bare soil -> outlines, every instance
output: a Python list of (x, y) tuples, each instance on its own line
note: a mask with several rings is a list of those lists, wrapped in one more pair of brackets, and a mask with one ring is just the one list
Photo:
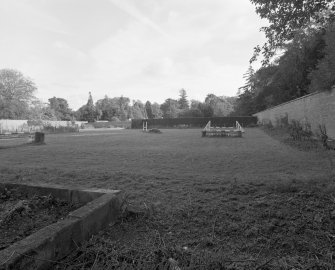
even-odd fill
[(37, 231), (42, 228), (55, 222), (65, 217), (70, 212), (79, 207), (79, 205), (74, 205), (65, 201), (62, 201), (51, 196), (36, 196), (29, 198), (24, 194), (20, 194), (15, 190), (6, 190), (0, 194), (0, 250), (3, 249)]

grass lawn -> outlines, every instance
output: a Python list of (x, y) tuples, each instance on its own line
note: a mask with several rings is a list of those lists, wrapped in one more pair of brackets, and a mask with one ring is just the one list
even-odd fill
[[(143, 215), (126, 214), (117, 224), (92, 239), (81, 249), (75, 252), (61, 264), (54, 267), (75, 269), (131, 269), (164, 269), (175, 260), (182, 269), (269, 269), (333, 269), (335, 257), (335, 188), (330, 159), (334, 157), (321, 151), (300, 151), (270, 137), (259, 128), (248, 129), (242, 138), (202, 138), (200, 130), (186, 129), (177, 130), (167, 129), (161, 134), (149, 134), (136, 130), (107, 130), (46, 136), (46, 145), (0, 148), (0, 181), (12, 182), (60, 184), (73, 187), (93, 187), (125, 190), (128, 195), (129, 204), (146, 209)], [(73, 266), (64, 267), (66, 262)]]

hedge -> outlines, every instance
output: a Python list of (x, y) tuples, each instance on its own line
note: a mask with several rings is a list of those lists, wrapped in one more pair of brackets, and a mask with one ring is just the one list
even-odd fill
[(257, 117), (247, 116), (242, 117), (218, 117), (196, 118), (177, 118), (155, 119), (133, 119), (131, 123), (131, 129), (142, 129), (143, 125), (143, 121), (147, 121), (148, 125), (148, 128), (183, 128), (181, 127), (190, 128), (203, 128), (211, 120), (211, 126), (230, 127), (235, 126), (236, 120), (244, 127), (255, 125), (257, 124)]
[(107, 122), (93, 122), (88, 124), (92, 126), (95, 128), (114, 128), (118, 127), (123, 128), (130, 128), (130, 121), (111, 121)]

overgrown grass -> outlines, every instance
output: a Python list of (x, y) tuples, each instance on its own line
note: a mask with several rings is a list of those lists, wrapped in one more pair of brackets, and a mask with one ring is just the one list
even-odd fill
[[(191, 198), (189, 204), (171, 213), (158, 212), (148, 216), (146, 211), (135, 213), (126, 211), (121, 219), (117, 223), (98, 235), (91, 238), (86, 244), (75, 251), (60, 264), (55, 266), (56, 269), (333, 269), (334, 265), (333, 248), (335, 241), (334, 221), (335, 217), (335, 199), (334, 195), (335, 187), (332, 182), (314, 182), (288, 181), (284, 183), (280, 182), (272, 185), (262, 185), (254, 183), (242, 184), (231, 183), (217, 189), (201, 190), (206, 193), (211, 192), (220, 193), (225, 196), (220, 200), (216, 200), (209, 211), (205, 211)], [(63, 267), (67, 262), (73, 266)]]
[(169, 269), (173, 269), (175, 263), (182, 269), (332, 269), (335, 229), (333, 223), (334, 191), (328, 157), (317, 151), (300, 151), (274, 139), (258, 129), (247, 129), (242, 138), (201, 138), (201, 130), (174, 130), (168, 129), (158, 136), (133, 130), (92, 132), (75, 135), (66, 134), (47, 136), (45, 146), (0, 150), (0, 181), (48, 183), (77, 187), (89, 187), (119, 189), (127, 192), (130, 206), (141, 209), (138, 214), (128, 210), (118, 222), (90, 240), (54, 268), (63, 269)]

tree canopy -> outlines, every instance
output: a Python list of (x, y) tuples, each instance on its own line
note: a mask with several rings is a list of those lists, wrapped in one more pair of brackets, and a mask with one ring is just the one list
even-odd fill
[[(251, 114), (302, 96), (315, 91), (323, 91), (330, 90), (335, 84), (335, 4), (334, 0), (250, 0), (255, 4), (257, 13), (263, 18), (268, 19), (270, 25), (261, 29), (266, 33), (267, 41), (262, 48), (256, 47), (251, 62), (255, 60), (261, 51), (264, 57), (263, 66), (258, 70), (253, 72), (250, 68), (244, 77), (246, 81), (245, 85), (240, 87), (235, 108), (235, 114)], [(280, 56), (273, 57), (278, 49), (282, 50)]]
[(182, 110), (188, 109), (189, 107), (189, 103), (187, 99), (187, 94), (185, 89), (181, 89), (179, 92), (179, 94), (180, 98), (178, 100), (179, 108)]
[(153, 112), (152, 105), (150, 101), (147, 101), (145, 104), (146, 115), (148, 119), (153, 119), (154, 117)]
[(160, 110), (161, 109), (163, 114), (163, 118), (177, 118), (179, 114), (181, 111), (179, 108), (179, 104), (177, 100), (171, 98), (167, 98), (164, 103), (160, 106)]
[(62, 98), (53, 97), (53, 98), (48, 99), (50, 109), (53, 110), (57, 119), (57, 120), (68, 121), (72, 120), (73, 118), (73, 113), (71, 109), (69, 107), (68, 103), (66, 99)]
[(16, 70), (12, 69), (2, 69), (0, 72), (0, 118), (15, 119), (23, 119), (27, 117), (30, 105), (35, 98), (34, 93), (37, 89), (34, 82), (30, 79), (26, 77), (20, 72)]
[(277, 49), (281, 49), (289, 42), (293, 40), (297, 33), (305, 30), (309, 27), (325, 26), (334, 21), (335, 15), (335, 9), (334, 0), (253, 0), (249, 0), (255, 5), (257, 14), (269, 21), (269, 26), (263, 27), (261, 29), (265, 34), (267, 41), (261, 48), (259, 45), (254, 49), (254, 54), (250, 61), (253, 62), (258, 56), (261, 51), (264, 57), (263, 64), (269, 64)]
[(308, 78), (311, 82), (309, 88), (309, 92), (330, 90), (335, 84), (335, 27), (334, 23), (328, 27), (325, 32), (324, 37), (325, 45), (322, 53), (324, 57), (318, 61), (315, 69), (308, 74)]
[(98, 111), (97, 111), (92, 98), (91, 92), (89, 92), (89, 96), (88, 99), (87, 104), (82, 106), (77, 112), (77, 118), (79, 118), (79, 120), (91, 122), (94, 122), (96, 119), (98, 115)]

